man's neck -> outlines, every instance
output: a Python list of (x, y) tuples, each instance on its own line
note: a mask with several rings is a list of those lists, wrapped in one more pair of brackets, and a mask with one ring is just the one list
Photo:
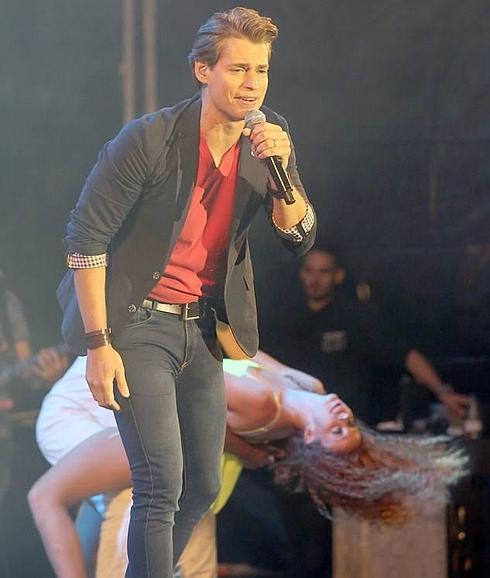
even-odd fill
[(310, 311), (315, 313), (320, 311), (324, 309), (330, 305), (333, 301), (333, 297), (329, 296), (322, 299), (307, 299), (307, 306)]
[(206, 139), (207, 144), (213, 158), (216, 166), (219, 166), (222, 157), (238, 140), (241, 136), (244, 124), (243, 121), (215, 124), (208, 123), (205, 119), (201, 119), (201, 131)]

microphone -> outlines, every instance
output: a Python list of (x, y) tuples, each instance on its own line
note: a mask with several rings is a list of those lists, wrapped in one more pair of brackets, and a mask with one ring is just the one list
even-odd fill
[[(270, 175), (276, 188), (274, 195), (276, 198), (283, 199), (287, 205), (291, 205), (295, 203), (294, 197), (292, 194), (293, 186), (282, 164), (280, 156), (272, 156), (264, 159)], [(264, 113), (258, 110), (251, 110), (246, 113), (245, 118), (245, 128), (251, 129), (256, 125), (266, 123), (266, 118)]]

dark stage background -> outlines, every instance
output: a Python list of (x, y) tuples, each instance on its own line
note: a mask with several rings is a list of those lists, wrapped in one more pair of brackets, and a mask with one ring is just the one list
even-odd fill
[[(488, 294), (488, 236), (490, 216), (490, 164), (488, 160), (490, 128), (490, 7), (485, 0), (363, 1), (333, 2), (262, 2), (253, 5), (276, 19), (281, 31), (273, 59), (268, 104), (290, 119), (302, 175), (320, 216), (321, 235), (330, 237), (345, 251), (354, 277), (369, 279), (388, 308), (403, 302), (404, 321), (409, 328), (422, 322), (417, 330), (425, 348), (466, 350), (480, 347), (469, 330), (460, 340), (448, 318), (455, 316), (453, 306), (472, 306)], [(53, 294), (64, 267), (62, 241), (65, 220), (102, 143), (113, 135), (121, 126), (121, 4), (115, 0), (77, 3), (23, 1), (1, 3), (0, 36), (2, 60), (0, 107), (2, 114), (3, 145), (0, 157), (0, 265), (27, 307), (36, 345), (57, 341), (59, 317)], [(169, 105), (195, 91), (185, 60), (194, 31), (211, 11), (232, 6), (231, 2), (196, 1), (158, 2), (158, 105)], [(291, 265), (263, 219), (257, 224), (254, 239), (259, 300), (262, 312), (274, 304), (272, 295), (289, 290), (291, 275), (282, 267)], [(436, 328), (443, 335), (440, 347), (432, 337)], [(137, 102), (138, 114), (144, 112), (141, 97)]]
[[(413, 344), (437, 361), (457, 387), (486, 397), (487, 373), (478, 360), (489, 353), (490, 263), (490, 5), (487, 0), (323, 0), (243, 2), (274, 18), (281, 29), (272, 62), (268, 105), (289, 118), (303, 180), (318, 212), (321, 237), (334, 241), (344, 252), (353, 282), (369, 281), (375, 298), (412, 338)], [(63, 238), (66, 219), (101, 145), (119, 130), (122, 122), (121, 59), (121, 0), (85, 0), (81, 2), (0, 0), (0, 102), (2, 138), (0, 157), (0, 267), (26, 306), (35, 348), (59, 341), (59, 317), (53, 292), (64, 271)], [(192, 94), (195, 89), (185, 60), (195, 31), (210, 13), (236, 3), (205, 0), (158, 1), (158, 106), (166, 106)], [(297, 295), (294, 260), (284, 252), (262, 215), (256, 224), (252, 241), (260, 315), (267, 329), (288, 295)], [(144, 113), (141, 69), (137, 70), (137, 114)], [(479, 368), (472, 374), (450, 359), (475, 359)], [(141, 33), (135, 49), (142, 55)]]

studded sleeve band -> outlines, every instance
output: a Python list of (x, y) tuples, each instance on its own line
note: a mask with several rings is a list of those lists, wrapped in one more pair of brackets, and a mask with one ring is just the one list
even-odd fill
[(306, 213), (302, 220), (294, 226), (287, 228), (282, 228), (278, 226), (272, 217), (273, 222), (278, 234), (283, 238), (298, 243), (302, 242), (314, 226), (315, 220), (315, 215), (311, 206), (307, 201), (306, 206)]
[(98, 255), (84, 255), (74, 252), (67, 254), (67, 264), (68, 268), (75, 269), (82, 269), (102, 267), (108, 267), (108, 257), (107, 253), (102, 254)]

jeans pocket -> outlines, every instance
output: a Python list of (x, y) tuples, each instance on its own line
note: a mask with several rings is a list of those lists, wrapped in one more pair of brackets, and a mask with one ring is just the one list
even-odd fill
[(154, 315), (154, 311), (142, 307), (138, 307), (136, 311), (130, 315), (125, 328), (134, 328), (148, 323), (152, 320)]

